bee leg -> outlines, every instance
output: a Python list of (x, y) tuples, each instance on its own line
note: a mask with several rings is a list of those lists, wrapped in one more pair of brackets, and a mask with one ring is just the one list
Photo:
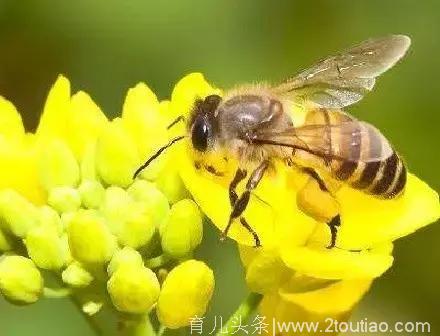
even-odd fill
[(336, 241), (337, 237), (338, 229), (341, 224), (340, 219), (340, 215), (338, 214), (330, 220), (331, 221), (326, 224), (329, 226), (331, 234), (331, 240), (330, 245), (327, 246), (327, 249), (331, 249), (335, 247), (336, 245)]
[(234, 177), (229, 186), (229, 195), (230, 203), (232, 207), (234, 206), (238, 198), (238, 196), (236, 192), (236, 188), (239, 183), (247, 176), (247, 171), (243, 169), (239, 168), (238, 168)]
[(247, 229), (252, 235), (254, 239), (255, 243), (255, 247), (261, 247), (261, 243), (258, 235), (254, 230), (248, 223), (244, 217), (240, 217), (240, 221), (241, 225)]
[[(235, 200), (229, 219), (228, 223), (222, 233), (221, 239), (224, 240), (228, 233), (233, 221), (237, 218), (239, 218), (246, 208), (248, 204), (250, 197), (252, 191), (257, 187), (269, 165), (268, 161), (264, 161), (253, 171), (246, 185), (246, 190)], [(231, 201), (235, 199), (234, 193), (230, 199)]]
[[(331, 239), (330, 244), (326, 247), (329, 249), (336, 247), (336, 244), (338, 229), (341, 226), (340, 215), (336, 212), (340, 210), (336, 210), (333, 214), (331, 218), (327, 223), (329, 227), (331, 235)], [(316, 181), (321, 191), (331, 197), (333, 203), (335, 199), (332, 193), (330, 192), (325, 183), (314, 169), (306, 167), (300, 169), (305, 173), (309, 175), (312, 179)]]

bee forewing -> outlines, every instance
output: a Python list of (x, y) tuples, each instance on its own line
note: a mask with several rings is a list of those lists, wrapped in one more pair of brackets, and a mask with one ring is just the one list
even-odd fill
[(276, 92), (313, 101), (324, 107), (333, 108), (341, 108), (352, 104), (362, 99), (366, 92), (371, 91), (375, 83), (375, 78), (392, 67), (395, 63), (403, 57), (410, 45), (410, 38), (404, 35), (392, 35), (368, 40), (343, 52), (320, 61), (308, 69), (303, 71), (274, 88)]
[(293, 148), (307, 151), (322, 158), (341, 161), (360, 162), (369, 162), (382, 161), (392, 156), (394, 151), (386, 138), (373, 126), (365, 122), (354, 120), (335, 125), (314, 124), (287, 129), (281, 132), (268, 132), (264, 134), (260, 134), (258, 140), (266, 139), (271, 140), (272, 144), (288, 145)]

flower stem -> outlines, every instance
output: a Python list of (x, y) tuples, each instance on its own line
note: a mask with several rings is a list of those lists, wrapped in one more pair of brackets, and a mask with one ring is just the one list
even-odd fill
[(94, 332), (97, 335), (104, 335), (103, 331), (101, 327), (94, 318), (94, 317), (84, 313), (83, 308), (82, 310), (83, 305), (78, 297), (76, 297), (73, 293), (69, 298), (74, 305), (80, 313), (84, 318), (90, 327)]
[(243, 323), (253, 314), (261, 301), (263, 296), (261, 294), (253, 293), (251, 292), (242, 302), (235, 312), (232, 314), (224, 326), (221, 328), (222, 330), (217, 331), (216, 336), (234, 335), (234, 326), (237, 327), (240, 322)]
[(156, 335), (151, 323), (147, 314), (141, 315), (129, 315), (121, 314), (120, 320), (118, 326), (118, 335), (123, 336), (152, 336)]
[(168, 255), (164, 254), (163, 254), (156, 257), (149, 259), (145, 262), (145, 264), (147, 267), (152, 269), (159, 268), (163, 266), (168, 263), (171, 259)]

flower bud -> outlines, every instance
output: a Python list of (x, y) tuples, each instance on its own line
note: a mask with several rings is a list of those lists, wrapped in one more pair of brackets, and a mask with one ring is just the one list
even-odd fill
[(167, 197), (154, 185), (156, 184), (143, 180), (136, 180), (127, 190), (129, 194), (134, 200), (145, 203), (145, 205), (149, 207), (151, 216), (152, 216), (154, 225), (157, 227), (164, 221), (169, 211), (169, 205)]
[(64, 142), (56, 140), (44, 145), (44, 148), (39, 158), (38, 170), (41, 182), (45, 189), (49, 191), (55, 187), (65, 186), (74, 187), (78, 184), (80, 176), (79, 166), (72, 152)]
[(133, 264), (129, 264), (125, 265), (121, 265), (113, 274), (107, 284), (107, 288), (113, 303), (118, 311), (130, 313), (142, 313), (149, 312), (157, 300), (160, 292), (160, 285), (154, 272), (148, 268)]
[(58, 232), (52, 226), (44, 225), (31, 229), (25, 239), (25, 243), (29, 256), (39, 268), (50, 270), (57, 270), (63, 267), (67, 262), (69, 258), (68, 252), (65, 248), (62, 239), (58, 236)]
[(80, 288), (87, 287), (93, 280), (93, 276), (85, 269), (83, 267), (79, 262), (75, 261), (69, 265), (62, 273), (62, 281), (72, 287)]
[(121, 266), (130, 264), (131, 265), (139, 266), (139, 267), (143, 266), (143, 262), (142, 257), (139, 252), (130, 247), (124, 247), (124, 248), (115, 252), (108, 266), (107, 271), (110, 276)]
[(50, 192), (48, 198), (48, 204), (60, 213), (76, 211), (80, 207), (81, 203), (81, 198), (79, 193), (76, 189), (69, 187), (54, 187)]
[(107, 128), (106, 126), (98, 139), (96, 151), (96, 167), (100, 177), (106, 183), (110, 185), (117, 185), (123, 187), (127, 187), (132, 181), (133, 175), (140, 162), (137, 152), (136, 145), (127, 133), (122, 126), (120, 119), (114, 119)]
[(21, 238), (24, 238), (30, 229), (37, 226), (39, 216), (37, 208), (25, 198), (13, 190), (2, 190), (0, 193), (0, 219), (13, 234)]
[(135, 202), (128, 205), (125, 212), (124, 220), (119, 231), (115, 233), (120, 244), (124, 246), (128, 246), (136, 249), (146, 245), (151, 241), (156, 230), (153, 222), (152, 215), (145, 203)]
[(55, 230), (58, 234), (59, 235), (61, 235), (64, 229), (59, 214), (54, 209), (49, 206), (46, 206), (46, 205), (39, 208), (39, 221), (41, 226), (46, 226), (50, 227)]
[(178, 171), (175, 166), (167, 168), (165, 173), (159, 175), (155, 181), (158, 189), (165, 194), (170, 203), (173, 204), (180, 200), (184, 199), (188, 194)]
[(198, 207), (192, 200), (184, 199), (174, 204), (171, 208), (169, 215), (167, 219), (160, 228), (161, 240), (161, 244), (164, 251), (175, 258), (181, 258), (186, 256), (199, 245), (202, 239), (203, 231), (202, 216)]
[(134, 202), (128, 193), (123, 189), (119, 187), (112, 186), (105, 190), (104, 199), (102, 203), (99, 211), (103, 214), (112, 233), (115, 234), (120, 231), (128, 210), (129, 205)]
[(188, 260), (177, 266), (169, 273), (163, 284), (156, 308), (159, 320), (163, 325), (169, 328), (174, 329), (190, 325), (191, 318), (195, 316), (201, 317), (205, 314), (207, 306), (211, 298), (214, 287), (214, 276), (212, 271), (207, 265), (200, 261), (192, 260)]
[(43, 290), (43, 280), (39, 271), (30, 259), (20, 256), (7, 256), (0, 260), (0, 291), (6, 299), (14, 303), (21, 304), (27, 304), (36, 302), (41, 295)]
[(82, 182), (78, 189), (81, 197), (82, 203), (86, 208), (93, 209), (98, 209), (101, 204), (104, 198), (105, 194), (105, 190), (103, 186), (99, 182), (92, 180), (87, 180)]
[(110, 260), (117, 246), (115, 237), (110, 232), (103, 218), (95, 210), (79, 210), (70, 221), (67, 230), (69, 244), (72, 255), (76, 260), (86, 264), (98, 264), (106, 262)]

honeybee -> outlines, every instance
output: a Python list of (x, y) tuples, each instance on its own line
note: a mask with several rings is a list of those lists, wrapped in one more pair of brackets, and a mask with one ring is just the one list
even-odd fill
[[(334, 198), (328, 182), (344, 183), (373, 196), (385, 199), (392, 199), (400, 196), (404, 191), (407, 173), (404, 163), (388, 141), (377, 128), (346, 113), (341, 109), (359, 101), (374, 87), (376, 78), (389, 69), (403, 57), (410, 45), (410, 38), (403, 35), (391, 35), (365, 41), (345, 51), (320, 61), (311, 67), (277, 85), (244, 85), (225, 93), (223, 97), (212, 95), (196, 101), (187, 124), (187, 131), (194, 150), (203, 153), (226, 151), (238, 160), (239, 166), (229, 186), (229, 197), (232, 210), (222, 236), (226, 237), (233, 222), (237, 219), (253, 235), (256, 246), (260, 246), (259, 237), (242, 215), (249, 202), (252, 191), (256, 188), (267, 170), (277, 161), (281, 161), (309, 175), (329, 197)], [(330, 248), (335, 247), (340, 218), (336, 212), (332, 217), (326, 219), (331, 235)], [(186, 137), (181, 135), (163, 147), (135, 172), (135, 176), (167, 148)], [(296, 106), (307, 110), (302, 121), (294, 120), (291, 111)], [(236, 191), (237, 184), (248, 177), (245, 190), (240, 196)], [(254, 169), (248, 174), (249, 162)], [(208, 167), (208, 171), (215, 173), (214, 167)]]

